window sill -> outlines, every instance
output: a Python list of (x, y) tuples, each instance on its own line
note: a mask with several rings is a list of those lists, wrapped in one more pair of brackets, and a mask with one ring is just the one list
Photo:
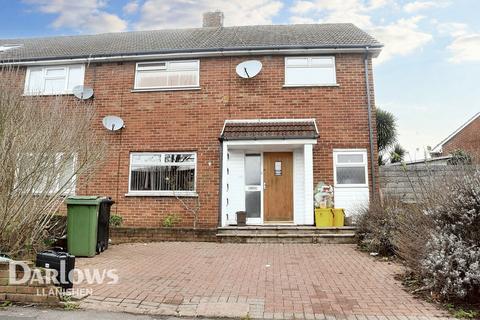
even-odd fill
[(148, 192), (144, 192), (138, 191), (140, 192), (130, 192), (124, 195), (127, 197), (198, 197), (198, 193), (194, 191), (182, 191), (176, 192), (168, 191)]
[(201, 87), (197, 86), (193, 86), (195, 87), (187, 87), (167, 88), (159, 88), (139, 89), (132, 89), (131, 92), (133, 93), (146, 92), (165, 91), (194, 91), (201, 90)]
[(301, 84), (297, 85), (293, 84), (287, 84), (283, 85), (283, 88), (299, 88), (306, 87), (304, 88), (317, 87), (340, 87), (340, 85), (338, 84), (310, 84), (312, 85), (305, 84)]
[(338, 184), (333, 187), (335, 188), (341, 189), (344, 188), (366, 188), (370, 187), (366, 184), (344, 184), (338, 185)]
[(27, 97), (38, 97), (59, 96), (73, 96), (73, 93), (69, 92), (65, 92), (63, 93), (35, 93), (29, 94), (31, 93), (26, 93), (22, 94), (22, 96)]

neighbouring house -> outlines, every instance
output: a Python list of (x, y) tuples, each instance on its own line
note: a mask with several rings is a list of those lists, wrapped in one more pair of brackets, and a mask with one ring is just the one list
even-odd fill
[[(19, 66), (23, 77), (25, 95), (34, 94), (40, 100), (52, 95), (72, 95), (74, 86), (83, 85), (93, 89), (94, 97), (89, 100), (98, 115), (93, 129), (108, 140), (110, 149), (102, 169), (86, 182), (76, 184), (76, 195), (110, 195), (115, 202), (113, 212), (122, 215), (125, 227), (160, 227), (167, 216), (179, 215), (179, 226), (192, 227), (192, 218), (183, 205), (199, 206), (198, 228), (209, 228), (236, 224), (236, 211), (247, 211), (247, 224), (285, 223), (311, 226), (314, 222), (313, 187), (320, 182), (333, 185), (335, 205), (351, 213), (355, 207), (367, 203), (378, 190), (378, 176), (372, 61), (381, 52), (382, 44), (352, 24), (263, 25), (257, 26), (223, 27), (223, 13), (205, 13), (203, 28), (147, 31), (23, 39), (0, 40), (0, 61)], [(102, 126), (102, 118), (113, 115), (123, 118), (125, 128), (111, 132)]]
[(447, 156), (456, 150), (462, 150), (471, 155), (475, 163), (480, 164), (480, 111), (457, 129), (436, 146), (431, 150), (430, 155), (434, 158)]
[(407, 161), (387, 164), (383, 167), (395, 167), (414, 166), (423, 166), (436, 165), (440, 165), (444, 166), (448, 165), (449, 161), (452, 157), (451, 155), (448, 155), (444, 156), (439, 156), (423, 159)]

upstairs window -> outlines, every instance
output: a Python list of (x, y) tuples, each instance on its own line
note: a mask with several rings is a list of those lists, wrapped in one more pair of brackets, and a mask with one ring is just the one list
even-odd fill
[(289, 57), (285, 58), (285, 86), (327, 86), (336, 85), (335, 58), (331, 57), (320, 56), (318, 57)]
[(196, 153), (188, 153), (180, 152), (178, 153), (132, 153), (130, 167), (130, 184), (129, 193), (133, 194), (137, 193), (168, 195), (183, 195), (195, 192), (196, 164)]
[(84, 71), (85, 73), (84, 65), (67, 65), (64, 66), (28, 67), (26, 75), (25, 88), (24, 93), (27, 95), (47, 95), (68, 94), (72, 94), (73, 87), (84, 84)]
[(184, 61), (175, 61), (153, 62), (137, 63), (134, 89), (158, 89), (181, 88), (199, 87), (199, 60), (186, 60)]
[(339, 151), (334, 151), (334, 162), (335, 170), (334, 175), (336, 187), (364, 187), (368, 186), (367, 181), (368, 181), (367, 168), (367, 155), (366, 151), (354, 150)]

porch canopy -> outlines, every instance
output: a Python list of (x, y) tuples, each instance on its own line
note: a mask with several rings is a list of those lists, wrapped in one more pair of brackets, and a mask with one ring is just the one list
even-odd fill
[(253, 120), (226, 120), (220, 138), (222, 141), (235, 140), (257, 140), (280, 139), (316, 139), (319, 135), (314, 119), (257, 119)]
[(247, 120), (226, 120), (220, 136), (222, 144), (222, 208), (220, 226), (236, 225), (236, 211), (247, 211), (247, 224), (260, 225), (270, 223), (286, 223), (298, 225), (313, 225), (313, 145), (317, 143), (318, 133), (317, 127), (314, 119), (251, 119)]

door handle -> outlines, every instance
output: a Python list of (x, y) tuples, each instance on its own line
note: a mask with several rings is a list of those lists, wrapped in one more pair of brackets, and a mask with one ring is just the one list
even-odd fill
[(265, 181), (263, 184), (263, 188), (265, 191), (267, 186)]

